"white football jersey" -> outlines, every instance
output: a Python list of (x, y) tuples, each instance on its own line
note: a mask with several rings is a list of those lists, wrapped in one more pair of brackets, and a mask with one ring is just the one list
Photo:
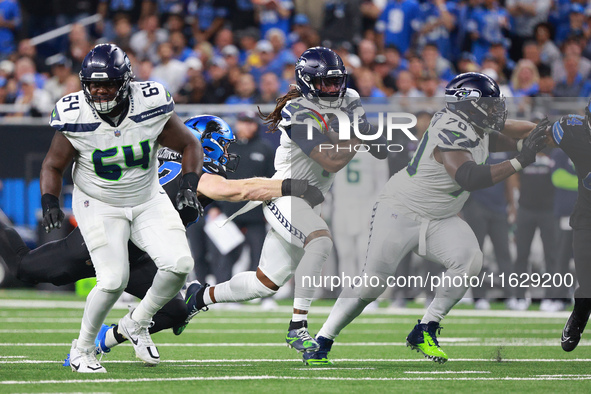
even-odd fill
[(395, 199), (413, 211), (425, 217), (432, 219), (442, 219), (458, 214), (469, 196), (448, 173), (443, 164), (436, 161), (434, 157), (434, 150), (437, 146), (440, 151), (461, 150), (470, 152), (477, 164), (484, 164), (489, 154), (489, 134), (484, 134), (483, 138), (477, 134), (471, 125), (452, 112), (445, 109), (436, 113), (432, 118), (428, 129), (423, 136), (413, 157), (407, 166), (391, 177), (379, 196), (379, 200)]
[[(323, 132), (327, 127), (320, 122), (319, 127), (314, 129), (313, 139), (309, 139), (306, 135), (293, 135), (292, 125), (296, 124), (303, 125), (307, 119), (314, 118), (317, 122), (319, 109), (315, 107), (309, 101), (305, 107), (300, 100), (295, 103), (289, 100), (282, 110), (282, 119), (278, 127), (281, 132), (280, 145), (276, 150), (275, 163), (276, 174), (272, 178), (281, 179), (292, 178), (305, 180), (320, 189), (322, 193), (326, 195), (332, 185), (335, 175), (327, 171), (318, 163), (308, 156), (312, 149), (322, 143), (331, 144), (330, 140)], [(359, 94), (354, 89), (347, 89), (345, 97), (354, 98), (359, 98)]]
[(87, 102), (82, 91), (67, 95), (57, 102), (50, 119), (50, 125), (62, 133), (78, 152), (74, 162), (73, 173), (74, 185), (90, 196), (117, 207), (134, 206), (145, 202), (161, 190), (158, 180), (157, 167), (158, 138), (165, 124), (173, 114), (174, 101), (162, 84), (154, 82), (130, 82), (129, 109), (123, 120), (117, 127), (103, 120)]

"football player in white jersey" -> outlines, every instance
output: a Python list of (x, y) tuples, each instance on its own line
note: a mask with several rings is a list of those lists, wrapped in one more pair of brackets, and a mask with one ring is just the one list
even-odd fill
[[(286, 337), (287, 344), (299, 351), (312, 351), (318, 348), (318, 344), (309, 334), (307, 328), (307, 316), (316, 288), (300, 279), (304, 276), (313, 277), (319, 276), (332, 248), (332, 239), (326, 223), (320, 216), (320, 205), (314, 208), (301, 198), (291, 197), (282, 197), (265, 202), (263, 208), (265, 217), (272, 228), (266, 236), (257, 272), (241, 272), (228, 281), (206, 288), (190, 287), (187, 292), (188, 307), (196, 312), (211, 304), (222, 302), (236, 302), (271, 296), (295, 274), (295, 285), (293, 315)], [(347, 98), (351, 101), (347, 113), (352, 120), (352, 111), (360, 106), (358, 93), (346, 87), (347, 73), (341, 58), (332, 50), (322, 47), (314, 47), (305, 51), (297, 61), (295, 71), (297, 85), (284, 96), (277, 99), (278, 104), (273, 112), (264, 118), (270, 126), (270, 132), (281, 130), (281, 138), (275, 159), (276, 179), (295, 178), (306, 180), (326, 194), (332, 184), (335, 173), (342, 169), (356, 154), (352, 146), (362, 142), (357, 137), (337, 142), (333, 140), (326, 122), (320, 121), (318, 107), (325, 106), (340, 109)], [(360, 133), (369, 133), (371, 128), (363, 112), (359, 124)], [(308, 132), (308, 121), (317, 118), (312, 124), (311, 137)], [(332, 145), (321, 150), (320, 144)]]
[[(379, 278), (379, 283), (367, 284), (345, 289), (335, 304), (327, 320), (315, 338), (320, 346), (318, 351), (304, 354), (304, 362), (310, 365), (329, 364), (328, 354), (335, 339), (344, 327), (362, 312), (364, 308), (385, 290), (388, 277), (394, 274), (400, 260), (410, 251), (445, 266), (447, 278), (469, 278), (479, 274), (483, 257), (475, 236), (467, 223), (457, 216), (471, 191), (488, 187), (506, 178), (535, 161), (535, 154), (545, 146), (543, 135), (547, 120), (541, 122), (538, 126), (526, 121), (506, 120), (505, 100), (500, 93), (497, 83), (488, 76), (478, 73), (464, 73), (454, 78), (446, 87), (446, 107), (434, 115), (412, 159), (406, 168), (393, 175), (379, 195), (372, 214), (372, 223), (365, 266), (362, 275)], [(436, 296), (423, 317), (407, 337), (407, 345), (435, 361), (443, 363), (449, 358), (438, 344), (436, 334), (440, 327), (439, 323), (468, 290), (462, 279), (456, 287), (451, 280), (443, 283), (437, 290)], [(515, 158), (493, 165), (484, 164), (489, 151), (520, 151)], [(510, 137), (522, 137), (533, 129), (527, 138), (518, 141)]]
[(136, 356), (149, 365), (157, 365), (160, 357), (148, 331), (153, 315), (175, 296), (184, 284), (193, 264), (182, 221), (158, 180), (158, 162), (156, 156), (159, 146), (165, 146), (182, 153), (182, 184), (176, 198), (177, 208), (188, 206), (202, 210), (195, 193), (203, 165), (203, 150), (199, 141), (186, 127), (174, 112), (174, 100), (162, 85), (155, 82), (133, 82), (130, 62), (124, 51), (112, 44), (101, 44), (92, 49), (83, 60), (80, 75), (82, 90), (59, 99), (51, 116), (50, 125), (57, 130), (42, 166), (40, 178), (45, 231), (60, 226), (64, 216), (58, 205), (64, 169), (73, 161), (73, 211), (96, 271), (97, 285), (88, 296), (78, 339), (73, 341), (71, 366), (79, 372), (107, 372), (96, 359), (94, 340), (106, 316), (125, 288), (129, 279), (128, 240), (132, 241), (153, 258), (158, 270), (151, 287), (137, 308), (120, 320), (119, 329), (133, 344)]

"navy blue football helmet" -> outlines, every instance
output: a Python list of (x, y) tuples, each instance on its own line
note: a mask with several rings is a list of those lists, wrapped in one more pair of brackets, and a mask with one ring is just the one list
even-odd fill
[(239, 164), (239, 155), (228, 153), (227, 151), (231, 143), (235, 142), (236, 138), (230, 126), (222, 119), (216, 116), (210, 115), (201, 115), (190, 118), (184, 122), (187, 128), (200, 140), (204, 150), (204, 154), (213, 160), (218, 162), (225, 167), (227, 171), (234, 172)]
[(339, 106), (346, 92), (348, 75), (342, 60), (335, 52), (328, 48), (322, 47), (314, 47), (305, 51), (296, 62), (295, 71), (295, 77), (298, 88), (305, 98), (317, 101), (321, 104), (333, 107)]
[[(133, 75), (129, 58), (123, 50), (117, 46), (112, 44), (99, 44), (92, 49), (86, 56), (83, 61), (81, 70), (79, 74), (85, 97), (88, 103), (98, 112), (102, 114), (106, 114), (110, 112), (127, 101), (129, 96), (129, 86), (132, 79)], [(91, 95), (90, 86), (91, 83), (96, 83), (115, 84), (118, 88), (117, 93), (111, 97), (103, 97)]]
[(505, 98), (501, 93), (498, 84), (491, 78), (485, 74), (473, 72), (461, 74), (452, 79), (447, 86), (445, 92), (447, 109), (457, 114), (468, 122), (477, 129), (477, 131), (489, 133), (495, 131), (502, 131), (507, 117), (507, 111), (505, 102)]

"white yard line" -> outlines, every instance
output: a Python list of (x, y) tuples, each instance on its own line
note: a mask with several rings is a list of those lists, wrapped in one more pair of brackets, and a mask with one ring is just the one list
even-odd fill
[[(193, 381), (229, 381), (252, 380), (311, 380), (334, 381), (416, 381), (416, 377), (385, 377), (381, 378), (367, 377), (356, 378), (352, 377), (318, 377), (286, 376), (254, 375), (246, 375), (242, 376), (197, 377), (159, 378), (119, 379), (102, 379), (58, 380), (18, 381), (20, 380), (0, 381), (0, 385), (52, 384), (87, 384), (91, 381), (93, 384), (100, 383), (123, 383), (156, 382)], [(523, 377), (455, 377), (451, 378), (441, 377), (421, 377), (421, 381), (525, 381), (555, 380), (558, 381), (574, 381), (591, 380), (591, 376), (583, 375), (579, 376), (549, 375), (543, 377), (539, 376)]]

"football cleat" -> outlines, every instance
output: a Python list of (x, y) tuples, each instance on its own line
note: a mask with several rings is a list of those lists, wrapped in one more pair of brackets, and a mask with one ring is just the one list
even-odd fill
[[(209, 286), (207, 283), (203, 285), (198, 282), (199, 281), (194, 281), (188, 286), (185, 297), (185, 301), (188, 310), (188, 314), (183, 327), (179, 326), (179, 327), (172, 328), (176, 335), (179, 335), (184, 329), (191, 319), (196, 315), (202, 311), (206, 311), (209, 309), (203, 301), (203, 296), (205, 291)], [(178, 334), (176, 333), (178, 330)]]
[(321, 336), (315, 337), (315, 339), (319, 346), (318, 350), (305, 352), (303, 354), (303, 360), (304, 364), (311, 366), (315, 366), (332, 365), (332, 362), (328, 359), (328, 355), (334, 342), (333, 340)]
[(406, 344), (411, 347), (412, 350), (420, 351), (426, 358), (442, 364), (448, 360), (448, 355), (440, 348), (436, 335), (439, 334), (442, 327), (440, 327), (438, 322), (430, 322), (427, 324), (421, 324), (419, 319), (418, 323), (409, 334), (406, 339)]
[(82, 373), (107, 373), (106, 369), (102, 367), (96, 358), (95, 350), (94, 348), (84, 349), (77, 347), (77, 341), (76, 339), (72, 341), (72, 345), (69, 356), (69, 363), (71, 367), (72, 371)]
[(112, 350), (110, 348), (106, 346), (105, 341), (106, 334), (108, 330), (115, 326), (114, 324), (110, 326), (103, 324), (100, 329), (95, 340), (96, 352), (96, 354), (103, 354), (108, 353)]
[(577, 346), (581, 338), (581, 336), (586, 326), (588, 320), (583, 320), (575, 314), (575, 311), (573, 311), (568, 319), (562, 332), (561, 341), (561, 345), (563, 350), (567, 352), (573, 351)]
[(286, 340), (287, 346), (295, 349), (299, 352), (316, 352), (319, 348), (319, 344), (309, 333), (306, 326), (296, 329), (290, 329), (286, 335)]
[(157, 349), (151, 338), (148, 330), (152, 322), (148, 320), (137, 322), (131, 318), (131, 312), (121, 318), (118, 324), (119, 332), (132, 343), (137, 357), (143, 361), (149, 366), (156, 366), (160, 361), (159, 354)]

